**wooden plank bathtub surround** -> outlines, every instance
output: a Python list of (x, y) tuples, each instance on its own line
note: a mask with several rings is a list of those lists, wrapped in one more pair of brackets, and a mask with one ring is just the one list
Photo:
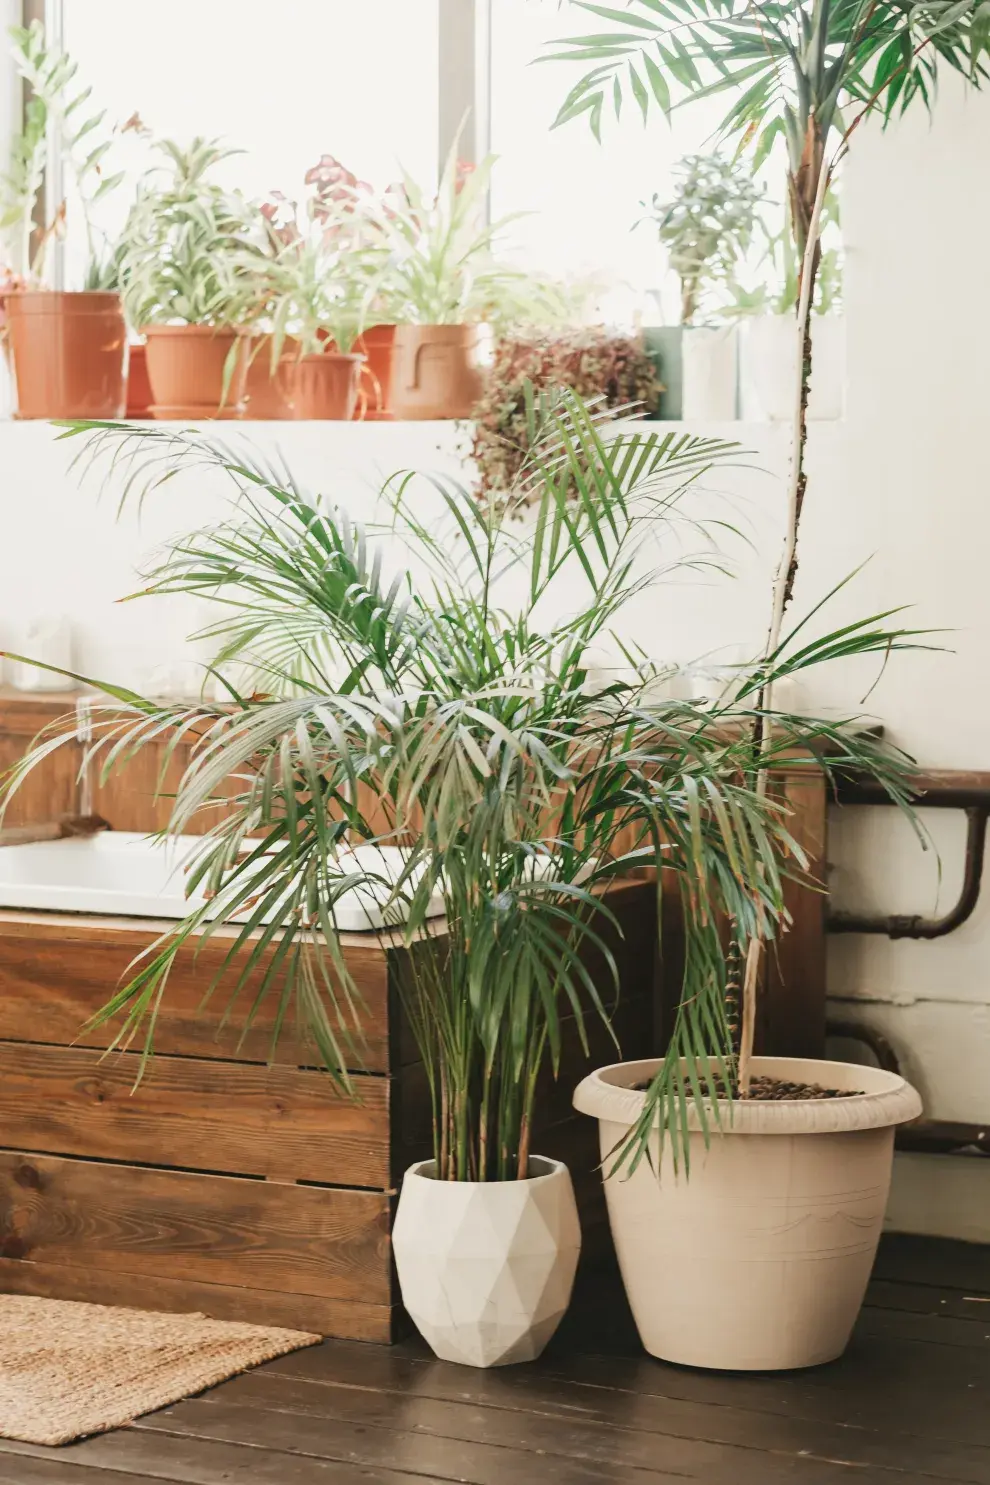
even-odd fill
[[(365, 1006), (366, 1047), (353, 1068), (360, 1101), (340, 1098), (303, 1037), (288, 1032), (270, 1064), (273, 996), (246, 1037), (241, 1037), (253, 989), (247, 985), (227, 1026), (220, 1025), (237, 968), (205, 1005), (203, 997), (237, 934), (223, 927), (200, 948), (179, 955), (160, 1009), (153, 1057), (136, 1089), (140, 1050), (107, 1053), (120, 1023), (81, 1035), (81, 1025), (107, 1002), (137, 955), (168, 925), (146, 920), (0, 911), (0, 1290), (171, 1309), (321, 1331), (333, 1336), (387, 1342), (403, 1322), (391, 1262), (389, 1231), (396, 1190), (408, 1163), (431, 1153), (430, 1114), (426, 1083), (414, 1043), (397, 1008), (402, 946), (367, 935), (345, 935), (341, 942)], [(560, 1080), (544, 1077), (537, 1134), (540, 1152), (568, 1161), (584, 1212), (589, 1256), (607, 1243), (594, 1123), (573, 1114), (572, 1087), (590, 1066), (618, 1057), (605, 1028), (589, 1013), (590, 1055), (584, 1054), (574, 1020), (566, 1023)], [(626, 934), (612, 942), (624, 989), (616, 1026), (629, 1056), (652, 1051), (654, 976), (653, 884), (632, 881), (615, 887), (609, 901)], [(589, 950), (589, 971), (607, 985), (604, 969)]]

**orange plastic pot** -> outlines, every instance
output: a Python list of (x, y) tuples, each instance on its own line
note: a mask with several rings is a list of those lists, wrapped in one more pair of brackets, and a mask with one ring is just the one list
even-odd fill
[(365, 360), (363, 355), (327, 352), (307, 355), (289, 362), (285, 368), (285, 378), (290, 391), (293, 418), (299, 420), (351, 420), (356, 410), (361, 369)]
[(225, 396), (224, 382), (227, 359), (236, 345), (246, 346), (246, 341), (237, 331), (204, 325), (150, 325), (145, 327), (147, 370), (152, 394), (151, 415), (158, 420), (236, 418), (242, 415), (247, 358), (244, 353), (239, 356)]
[(146, 346), (138, 343), (130, 345), (126, 397), (126, 418), (131, 419), (147, 419), (151, 417), (150, 409), (152, 401), (152, 397), (147, 368)]
[(116, 293), (22, 290), (4, 295), (7, 337), (16, 398), (16, 416), (25, 419), (66, 418), (123, 418), (126, 404), (127, 335), (120, 297)]
[(400, 419), (457, 419), (470, 417), (482, 394), (483, 382), (480, 360), (482, 348), (487, 342), (487, 328), (477, 325), (398, 325), (395, 334), (395, 360), (392, 402), (393, 414)]
[(389, 420), (395, 418), (391, 406), (394, 376), (396, 325), (378, 325), (367, 330), (356, 340), (355, 349), (365, 355), (366, 363), (361, 369), (358, 404), (354, 417), (370, 420)]
[(292, 398), (292, 367), (298, 355), (299, 343), (290, 337), (286, 339), (284, 349), (274, 373), (271, 364), (271, 337), (265, 337), (252, 343), (244, 382), (245, 418), (256, 420), (285, 420), (294, 418)]

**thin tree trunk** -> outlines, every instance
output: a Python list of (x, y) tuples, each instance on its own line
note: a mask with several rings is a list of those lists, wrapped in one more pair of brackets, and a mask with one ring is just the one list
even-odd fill
[[(794, 218), (799, 243), (803, 236), (803, 255), (796, 326), (797, 366), (791, 479), (789, 487), (784, 550), (774, 583), (772, 614), (764, 655), (767, 663), (780, 645), (784, 614), (792, 596), (797, 570), (798, 539), (807, 479), (805, 464), (807, 436), (807, 408), (812, 362), (811, 308), (820, 249), (820, 228), (822, 208), (831, 170), (815, 145), (806, 147), (805, 158), (814, 157), (818, 170), (810, 213), (807, 209), (807, 191), (811, 179), (802, 160), (802, 173), (791, 182), (792, 201), (797, 201)], [(758, 932), (749, 942), (743, 986), (743, 1009), (739, 1056), (739, 1094), (744, 1097), (749, 1094), (756, 1019), (757, 994), (764, 939)], [(773, 708), (773, 682), (765, 680), (758, 693), (758, 718), (754, 735), (758, 764), (756, 785), (759, 798), (766, 799), (770, 772), (765, 764), (772, 739), (772, 722), (768, 714)], [(816, 134), (812, 120), (808, 136)]]

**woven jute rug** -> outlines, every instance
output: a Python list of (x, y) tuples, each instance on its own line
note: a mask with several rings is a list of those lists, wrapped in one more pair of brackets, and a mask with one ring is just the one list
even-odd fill
[(322, 1337), (295, 1331), (216, 1321), (199, 1314), (164, 1314), (31, 1297), (0, 1295), (0, 1437), (41, 1445), (58, 1445), (117, 1428), (140, 1416), (195, 1394), (260, 1363), (319, 1342)]

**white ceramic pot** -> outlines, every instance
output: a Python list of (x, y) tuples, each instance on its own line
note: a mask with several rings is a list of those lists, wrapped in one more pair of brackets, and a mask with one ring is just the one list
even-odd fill
[[(744, 1103), (724, 1107), (724, 1134), (715, 1133), (707, 1151), (700, 1131), (690, 1135), (691, 1175), (675, 1174), (668, 1144), (658, 1176), (643, 1160), (631, 1177), (616, 1172), (605, 1184), (611, 1230), (631, 1308), (646, 1351), (667, 1361), (710, 1369), (772, 1370), (808, 1367), (836, 1358), (845, 1349), (867, 1286), (882, 1225), (891, 1176), (894, 1128), (921, 1113), (917, 1092), (895, 1074), (845, 1063), (758, 1057), (754, 1072), (862, 1092), (843, 1099)], [(573, 1098), (576, 1108), (599, 1119), (601, 1151), (606, 1157), (625, 1136), (642, 1111), (645, 1094), (632, 1086), (651, 1078), (659, 1064), (652, 1060), (602, 1068), (581, 1082)]]
[(736, 326), (729, 325), (713, 327), (684, 327), (682, 343), (682, 416), (685, 420), (722, 422), (735, 420), (737, 416), (738, 358), (738, 340)]
[(441, 1359), (482, 1368), (535, 1360), (554, 1333), (569, 1304), (581, 1243), (580, 1227), (570, 1175), (565, 1165), (540, 1157), (531, 1158), (529, 1180), (498, 1182), (447, 1182), (434, 1179), (434, 1161), (419, 1162), (406, 1171), (392, 1234), (393, 1249), (404, 1305), (422, 1335)]
[[(742, 322), (740, 349), (740, 381), (741, 415), (744, 421), (793, 421), (797, 354), (796, 320), (792, 314), (750, 317)], [(846, 358), (846, 321), (842, 315), (815, 315), (812, 320), (813, 362), (808, 411), (809, 419), (818, 421), (837, 420), (844, 415)]]

